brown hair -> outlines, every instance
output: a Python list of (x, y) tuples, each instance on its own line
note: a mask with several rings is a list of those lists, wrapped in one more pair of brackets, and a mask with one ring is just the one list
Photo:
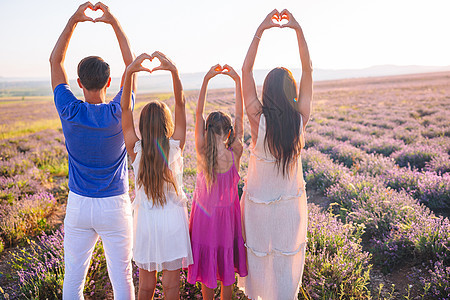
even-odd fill
[(262, 96), (262, 112), (266, 119), (266, 125), (265, 144), (268, 148), (271, 154), (275, 157), (277, 166), (284, 176), (289, 176), (289, 172), (299, 156), (302, 148), (300, 132), (301, 121), (301, 117), (296, 107), (297, 95), (297, 86), (291, 72), (284, 68), (275, 68), (269, 72), (264, 81)]
[(170, 148), (169, 139), (173, 133), (174, 129), (174, 125), (172, 121), (171, 113), (168, 107), (165, 103), (158, 101), (154, 101), (149, 103), (142, 109), (139, 124), (139, 128), (141, 135), (142, 154), (139, 167), (139, 172), (137, 180), (137, 184), (143, 187), (147, 197), (151, 197), (154, 205), (164, 206), (166, 202), (165, 192), (166, 188), (165, 182), (172, 184), (176, 192), (178, 192), (174, 178), (168, 164), (169, 152)]
[(101, 58), (97, 56), (88, 56), (79, 62), (77, 72), (78, 72), (78, 76), (83, 86), (88, 90), (99, 90), (105, 87), (107, 83), (110, 76), (110, 68), (108, 64)]
[(209, 190), (211, 186), (215, 181), (216, 177), (217, 161), (217, 153), (216, 136), (222, 136), (227, 133), (227, 139), (225, 142), (227, 148), (230, 148), (235, 138), (234, 130), (232, 124), (231, 118), (229, 115), (219, 111), (217, 111), (209, 114), (206, 121), (206, 141), (205, 145), (206, 149), (205, 154), (205, 161), (206, 165), (204, 169), (204, 174), (206, 179), (207, 185), (207, 189)]

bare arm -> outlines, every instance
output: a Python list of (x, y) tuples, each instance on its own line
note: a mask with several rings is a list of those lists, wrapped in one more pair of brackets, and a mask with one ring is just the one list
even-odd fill
[(134, 162), (136, 155), (134, 152), (134, 146), (138, 139), (135, 129), (134, 125), (133, 114), (131, 106), (131, 99), (132, 95), (131, 91), (133, 83), (133, 79), (136, 72), (142, 71), (146, 71), (150, 73), (152, 72), (141, 65), (142, 61), (146, 59), (151, 59), (150, 55), (143, 53), (138, 58), (129, 65), (124, 73), (124, 83), (121, 100), (122, 116), (122, 129), (124, 137), (126, 148), (132, 162)]
[[(117, 38), (122, 55), (123, 60), (125, 64), (125, 68), (131, 64), (135, 58), (133, 53), (132, 53), (129, 41), (122, 28), (119, 22), (111, 13), (109, 9), (105, 4), (99, 2), (94, 6), (94, 10), (99, 9), (103, 11), (103, 15), (95, 20), (95, 22), (102, 22), (111, 25), (114, 31)], [(132, 90), (136, 92), (136, 82), (137, 82), (136, 78), (133, 78)], [(121, 88), (124, 84), (125, 76), (125, 72), (124, 71), (121, 82)]]
[(79, 7), (75, 13), (69, 20), (57, 42), (53, 50), (49, 59), (51, 67), (51, 81), (53, 90), (60, 84), (64, 83), (68, 84), (68, 80), (67, 75), (64, 68), (64, 62), (69, 43), (73, 33), (76, 26), (79, 22), (92, 21), (92, 18), (87, 17), (83, 12), (88, 8), (93, 8), (93, 6), (89, 1), (79, 6)]
[(262, 34), (267, 29), (274, 27), (280, 27), (280, 25), (274, 23), (272, 20), (275, 16), (278, 18), (279, 12), (275, 9), (267, 16), (258, 28), (254, 37), (253, 38), (242, 67), (242, 88), (244, 101), (246, 110), (250, 124), (253, 144), (257, 139), (260, 115), (262, 106), (257, 97), (256, 87), (253, 74), (253, 68), (257, 51)]
[(300, 57), (302, 65), (302, 74), (299, 88), (298, 97), (297, 108), (302, 116), (303, 120), (303, 128), (305, 128), (310, 117), (312, 109), (313, 87), (312, 70), (313, 72), (311, 61), (307, 44), (301, 27), (292, 15), (288, 10), (283, 10), (281, 14), (287, 16), (289, 22), (281, 27), (286, 27), (293, 28), (296, 32), (298, 42)]
[(244, 132), (243, 127), (243, 108), (242, 91), (241, 80), (239, 76), (231, 66), (225, 64), (224, 68), (230, 71), (222, 73), (228, 75), (235, 81), (235, 122), (234, 126), (235, 130), (235, 140), (232, 146), (236, 157), (237, 166), (239, 166), (240, 158), (242, 156), (243, 148), (243, 136)]
[(197, 154), (200, 155), (204, 153), (205, 137), (205, 124), (204, 111), (206, 99), (207, 87), (209, 80), (218, 74), (220, 74), (222, 69), (218, 63), (217, 65), (212, 66), (204, 78), (199, 95), (196, 111), (195, 136), (195, 143)]
[(186, 119), (185, 102), (185, 98), (183, 93), (183, 89), (179, 74), (177, 69), (174, 63), (162, 53), (157, 51), (152, 54), (152, 58), (156, 57), (161, 63), (161, 65), (153, 69), (152, 72), (158, 70), (165, 70), (170, 71), (172, 76), (174, 93), (175, 103), (175, 125), (174, 132), (172, 138), (180, 141), (180, 147), (182, 151), (184, 149), (186, 134)]

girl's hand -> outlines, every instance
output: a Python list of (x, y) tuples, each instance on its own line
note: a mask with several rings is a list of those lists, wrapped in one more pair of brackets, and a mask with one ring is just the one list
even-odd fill
[(151, 59), (155, 58), (156, 57), (161, 63), (161, 65), (152, 69), (151, 72), (153, 72), (159, 70), (166, 70), (172, 72), (177, 72), (177, 69), (174, 63), (162, 53), (158, 51), (156, 51), (151, 55)]
[(215, 64), (217, 65), (212, 66), (208, 72), (206, 74), (204, 78), (205, 80), (209, 80), (219, 74), (221, 74), (223, 69), (222, 68), (220, 64)]
[(280, 27), (280, 25), (276, 23), (273, 22), (273, 20), (279, 20), (280, 18), (280, 14), (277, 9), (274, 9), (273, 11), (268, 14), (264, 20), (260, 25), (258, 29), (262, 34), (262, 31), (275, 27)]
[(281, 28), (291, 28), (297, 30), (301, 29), (300, 25), (299, 24), (295, 19), (291, 13), (286, 9), (284, 9), (281, 13), (280, 15), (282, 19), (287, 19), (288, 21), (289, 22), (281, 26)]
[(229, 76), (235, 81), (241, 80), (240, 79), (240, 77), (234, 69), (230, 66), (226, 64), (227, 65), (224, 65), (221, 73)]
[(141, 71), (145, 71), (150, 73), (153, 71), (142, 66), (142, 62), (147, 59), (151, 61), (154, 58), (146, 53), (142, 53), (144, 54), (139, 55), (127, 68), (126, 72), (130, 74)]

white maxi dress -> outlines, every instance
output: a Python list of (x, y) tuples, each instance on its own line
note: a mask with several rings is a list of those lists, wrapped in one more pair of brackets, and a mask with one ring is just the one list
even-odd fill
[(285, 300), (297, 299), (304, 267), (306, 240), (306, 228), (307, 218), (305, 183), (303, 177), (302, 166), (300, 156), (289, 177), (283, 177), (275, 163), (275, 159), (264, 145), (266, 123), (265, 116), (261, 114), (256, 145), (252, 148), (246, 182), (241, 202), (244, 236), (247, 249), (248, 277), (238, 277), (238, 286), (250, 299)]

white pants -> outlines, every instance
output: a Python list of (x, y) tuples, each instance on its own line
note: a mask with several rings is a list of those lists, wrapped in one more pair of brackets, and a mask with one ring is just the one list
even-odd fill
[(135, 299), (134, 288), (132, 277), (132, 267), (131, 263), (132, 251), (132, 211), (130, 199), (128, 194), (117, 196), (101, 198), (92, 198), (81, 196), (69, 191), (64, 227), (64, 247), (65, 273), (63, 287), (63, 300), (84, 299), (83, 292), (85, 280), (93, 251), (99, 236), (102, 240), (106, 258), (109, 277), (113, 286), (114, 298), (118, 300)]

